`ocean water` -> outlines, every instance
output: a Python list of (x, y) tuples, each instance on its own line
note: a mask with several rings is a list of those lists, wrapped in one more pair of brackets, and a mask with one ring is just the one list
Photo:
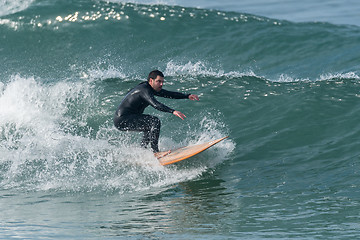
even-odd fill
[[(108, 1), (74, 0), (70, 1), (30, 0), (0, 1), (0, 239), (356, 239), (360, 230), (360, 122), (360, 45), (359, 4), (355, 1), (251, 1), (174, 1)], [(153, 68), (165, 72), (165, 89), (199, 94), (201, 101), (158, 99), (164, 103), (186, 114), (186, 120), (148, 108), (146, 113), (158, 116), (162, 122), (160, 149), (168, 149), (202, 142), (228, 135), (228, 139), (188, 161), (166, 167), (160, 166), (150, 151), (139, 147), (140, 134), (120, 132), (113, 127), (112, 118), (119, 103), (129, 89), (145, 79)]]

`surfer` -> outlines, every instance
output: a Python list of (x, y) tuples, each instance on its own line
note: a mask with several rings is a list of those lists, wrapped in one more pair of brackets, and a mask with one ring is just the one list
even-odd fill
[(151, 115), (143, 114), (146, 107), (151, 106), (160, 111), (172, 113), (183, 120), (187, 117), (182, 113), (167, 106), (157, 101), (154, 96), (176, 99), (182, 99), (199, 100), (198, 96), (194, 94), (184, 94), (184, 93), (168, 91), (162, 88), (164, 81), (164, 76), (162, 72), (158, 70), (154, 70), (149, 73), (147, 80), (141, 83), (129, 91), (120, 104), (114, 116), (114, 126), (121, 131), (137, 131), (145, 133), (141, 142), (141, 146), (145, 148), (150, 143), (152, 149), (155, 154), (159, 152), (158, 145), (161, 123), (157, 117)]

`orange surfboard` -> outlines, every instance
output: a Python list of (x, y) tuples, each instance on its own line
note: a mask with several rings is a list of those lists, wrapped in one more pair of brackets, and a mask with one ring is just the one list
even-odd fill
[(164, 166), (167, 165), (171, 164), (184, 160), (193, 156), (207, 149), (225, 139), (229, 137), (228, 136), (208, 142), (200, 144), (189, 146), (184, 147), (173, 150), (168, 154), (166, 154), (168, 151), (161, 152), (157, 153), (157, 156), (164, 156), (162, 157), (158, 157), (160, 164)]

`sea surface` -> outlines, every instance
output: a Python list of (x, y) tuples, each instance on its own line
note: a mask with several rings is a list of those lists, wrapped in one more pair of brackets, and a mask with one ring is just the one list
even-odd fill
[[(354, 1), (228, 0), (224, 1), (186, 0), (153, 1), (39, 0), (1, 0), (0, 5), (0, 239), (341, 239), (356, 239), (360, 235), (360, 2)], [(147, 108), (146, 113), (159, 117), (162, 122), (160, 149), (164, 150), (202, 142), (225, 136), (229, 138), (189, 160), (167, 167), (161, 166), (150, 150), (140, 148), (141, 133), (121, 132), (114, 128), (112, 120), (116, 108), (129, 89), (146, 79), (148, 72), (157, 68), (165, 73), (165, 89), (198, 94), (201, 101), (157, 99), (165, 104), (184, 113), (188, 117), (184, 121), (170, 114)]]

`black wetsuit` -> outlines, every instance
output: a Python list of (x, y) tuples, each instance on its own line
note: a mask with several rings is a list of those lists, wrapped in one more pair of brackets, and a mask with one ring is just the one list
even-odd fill
[(170, 108), (156, 100), (154, 96), (177, 99), (183, 99), (188, 98), (190, 94), (185, 94), (177, 92), (172, 92), (163, 89), (157, 93), (148, 82), (143, 82), (128, 92), (120, 104), (114, 116), (114, 124), (120, 131), (138, 131), (145, 132), (140, 146), (146, 147), (150, 141), (152, 150), (155, 152), (159, 152), (158, 146), (158, 142), (161, 124), (159, 119), (154, 116), (143, 114), (145, 108), (150, 105), (156, 109), (165, 112), (173, 113), (175, 110)]

